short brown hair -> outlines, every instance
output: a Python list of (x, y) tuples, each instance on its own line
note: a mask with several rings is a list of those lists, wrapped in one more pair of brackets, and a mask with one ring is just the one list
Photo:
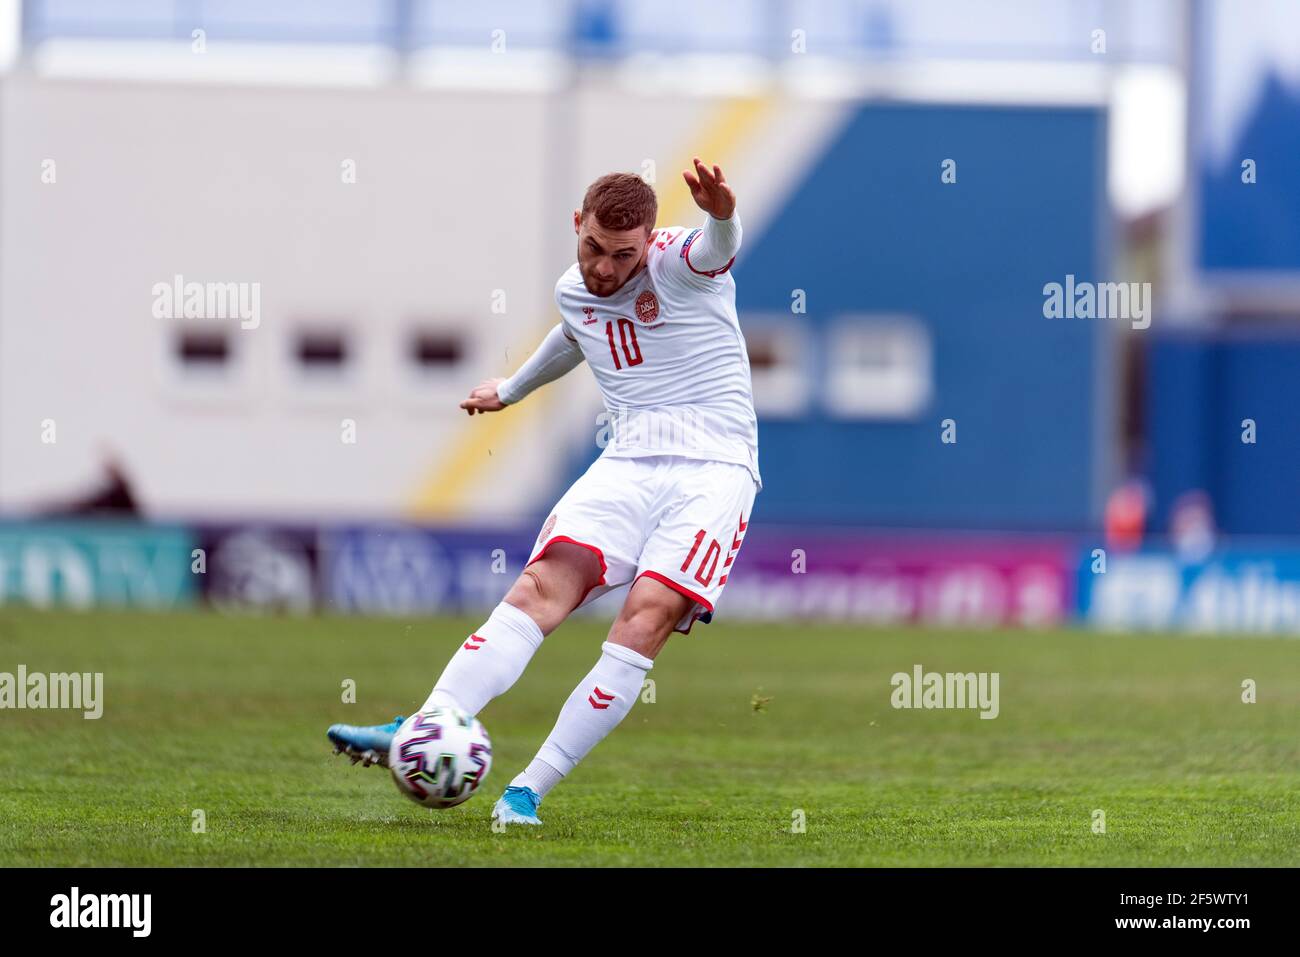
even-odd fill
[(584, 196), (581, 212), (582, 220), (592, 213), (600, 226), (606, 229), (621, 231), (643, 226), (652, 231), (655, 226), (657, 214), (657, 199), (653, 189), (639, 176), (629, 173), (610, 173), (599, 178), (589, 186)]

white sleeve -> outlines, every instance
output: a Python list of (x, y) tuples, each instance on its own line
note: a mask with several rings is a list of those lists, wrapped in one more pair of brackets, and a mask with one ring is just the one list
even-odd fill
[(693, 274), (712, 277), (726, 271), (740, 248), (742, 235), (742, 229), (738, 213), (734, 211), (730, 219), (720, 220), (708, 215), (703, 227), (691, 233), (684, 242), (683, 258)]
[(563, 323), (558, 323), (548, 334), (540, 345), (515, 374), (498, 385), (498, 398), (506, 405), (515, 404), (537, 388), (563, 376), (583, 361), (583, 354), (578, 344), (570, 338), (564, 328)]

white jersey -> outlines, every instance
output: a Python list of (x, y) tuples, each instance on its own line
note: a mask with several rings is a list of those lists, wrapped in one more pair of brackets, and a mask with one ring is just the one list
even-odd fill
[(612, 296), (602, 297), (589, 293), (576, 263), (561, 276), (555, 287), (555, 301), (562, 315), (564, 334), (578, 344), (600, 387), (609, 418), (605, 456), (631, 458), (665, 454), (744, 465), (761, 488), (757, 452), (757, 429), (748, 356), (735, 307), (735, 284), (727, 265), (712, 272), (698, 272), (689, 264), (689, 249), (701, 230), (670, 227), (655, 230), (645, 267)]

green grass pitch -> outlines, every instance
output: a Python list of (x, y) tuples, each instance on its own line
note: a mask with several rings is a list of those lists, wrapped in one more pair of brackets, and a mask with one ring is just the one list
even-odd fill
[[(1079, 631), (958, 631), (719, 623), (671, 640), (652, 673), (656, 701), (643, 702), (541, 806), (544, 828), (492, 832), (490, 805), (544, 739), (564, 698), (594, 662), (606, 627), (594, 620), (570, 622), (549, 637), (520, 683), (481, 714), (494, 742), (493, 768), (481, 793), (457, 809), (433, 813), (402, 798), (383, 769), (364, 769), (332, 755), (323, 731), (330, 722), (377, 723), (418, 705), (458, 642), (480, 621), (220, 616), (216, 614), (52, 613), (0, 610), (0, 671), (103, 671), (105, 712), (97, 722), (68, 711), (0, 710), (0, 865), (1115, 865), (1294, 865), (1300, 862), (1300, 644), (1284, 639), (1110, 636)], [(982, 721), (974, 711), (894, 710), (889, 677), (918, 663), (933, 671), (998, 671), (1001, 715)], [(357, 704), (341, 703), (343, 681), (356, 681)], [(1246, 678), (1258, 683), (1258, 703), (1241, 702)], [(1093, 833), (1094, 810), (1105, 811), (1105, 834)], [(193, 832), (194, 810), (204, 811), (206, 832)]]

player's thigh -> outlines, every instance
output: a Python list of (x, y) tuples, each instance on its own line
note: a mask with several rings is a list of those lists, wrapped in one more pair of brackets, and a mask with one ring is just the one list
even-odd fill
[(708, 622), (729, 578), (748, 524), (757, 488), (750, 474), (743, 466), (717, 462), (695, 462), (687, 460), (678, 465), (674, 483), (675, 496), (648, 537), (638, 564), (637, 581), (648, 577), (690, 599), (690, 607), (675, 629), (686, 633), (697, 618)]
[(592, 551), (579, 545), (568, 543), (558, 543), (537, 560), (528, 564), (507, 593), (505, 601), (531, 616), (545, 635), (553, 630), (574, 610), (599, 583), (603, 574), (600, 560)]
[(542, 528), (529, 560), (529, 566), (542, 561), (563, 545), (585, 549), (598, 563), (597, 579), (580, 599), (579, 604), (592, 600), (612, 588), (630, 582), (635, 576), (637, 561), (645, 539), (652, 493), (650, 481), (651, 466), (642, 460), (601, 457), (569, 488), (553, 509)]

